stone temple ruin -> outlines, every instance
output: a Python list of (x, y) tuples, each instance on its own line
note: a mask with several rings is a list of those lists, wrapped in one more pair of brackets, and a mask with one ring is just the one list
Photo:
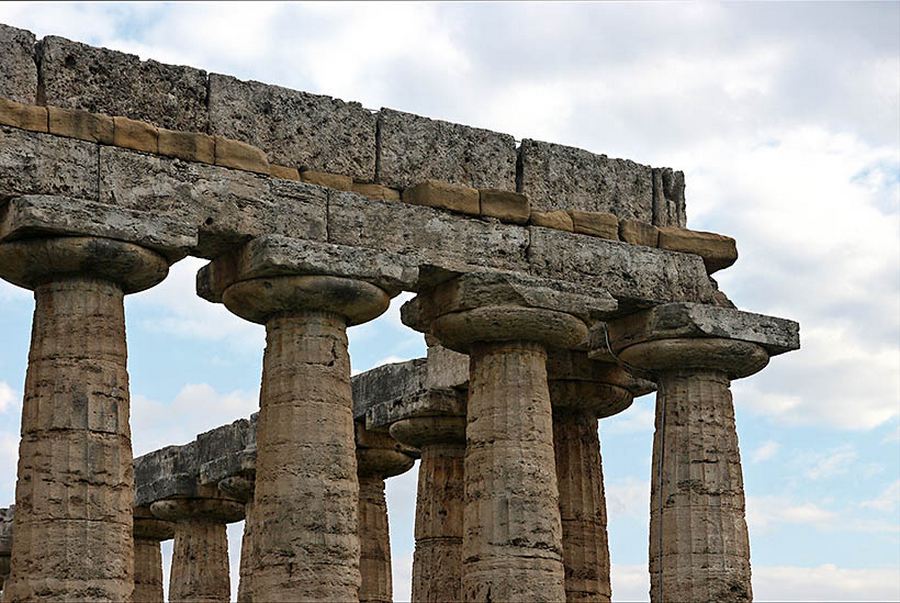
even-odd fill
[[(652, 454), (649, 564), (652, 601), (751, 601), (750, 552), (730, 381), (760, 371), (772, 356), (799, 348), (797, 323), (737, 310), (709, 276), (738, 258), (733, 238), (686, 229), (683, 173), (550, 144), (383, 109), (180, 67), (0, 25), (0, 277), (33, 291), (36, 303), (24, 396), (15, 507), (0, 514), (0, 569), (4, 601), (163, 601), (160, 541), (175, 538), (169, 594), (172, 601), (228, 601), (229, 571), (241, 573), (237, 601), (391, 601), (392, 590), (384, 479), (409, 469), (420, 458), (412, 594), (413, 601), (608, 601), (611, 595), (605, 506), (597, 420), (627, 410), (634, 397), (656, 390), (656, 429)], [(171, 264), (189, 255), (211, 260), (197, 275), (197, 294), (267, 328), (259, 413), (197, 436), (195, 441), (132, 459), (123, 297), (161, 283)], [(426, 336), (428, 357), (380, 367), (351, 379), (345, 328), (372, 320), (403, 290), (417, 295), (402, 308), (403, 323)], [(246, 518), (240, 568), (228, 568), (225, 524)]]

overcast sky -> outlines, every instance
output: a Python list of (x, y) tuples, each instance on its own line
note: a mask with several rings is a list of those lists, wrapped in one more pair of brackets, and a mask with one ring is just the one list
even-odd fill
[[(733, 385), (746, 484), (755, 595), (758, 600), (900, 600), (900, 3), (688, 4), (199, 4), (0, 4), (1, 23), (208, 70), (425, 115), (686, 171), (689, 227), (734, 235), (742, 258), (715, 278), (740, 308), (800, 321), (803, 350), (775, 359), (764, 372)], [(135, 454), (191, 439), (197, 433), (251, 413), (256, 408), (264, 333), (193, 294), (193, 278), (202, 261), (189, 258), (176, 265), (163, 285), (127, 299), (127, 311)], [(647, 600), (647, 543), (653, 398), (647, 397), (600, 425), (609, 510), (614, 599)], [(0, 507), (13, 501), (20, 410), (33, 302), (30, 293), (0, 284)], [(424, 354), (422, 337), (400, 325), (396, 303), (384, 318), (350, 331), (354, 371)], [(396, 600), (408, 599), (415, 490), (415, 470), (388, 482)], [(230, 528), (235, 584), (240, 525)]]

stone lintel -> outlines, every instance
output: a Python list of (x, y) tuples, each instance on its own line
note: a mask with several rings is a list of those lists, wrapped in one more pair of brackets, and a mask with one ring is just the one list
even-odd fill
[(384, 429), (398, 421), (418, 417), (453, 416), (465, 416), (466, 408), (466, 392), (452, 389), (424, 389), (409, 395), (377, 404), (368, 408), (366, 414), (366, 426), (371, 429)]
[[(771, 356), (799, 349), (799, 325), (795, 321), (722, 307), (691, 303), (672, 303), (654, 307), (608, 323), (608, 338), (613, 351), (617, 353), (634, 344), (650, 341), (681, 338), (716, 338), (738, 340), (759, 345)], [(591, 341), (592, 355), (602, 354), (608, 349), (602, 325), (594, 328)]]
[(199, 271), (197, 278), (197, 291), (200, 296), (212, 302), (221, 302), (223, 291), (236, 282), (252, 279), (280, 276), (313, 275), (336, 276), (361, 280), (372, 283), (392, 295), (413, 287), (417, 279), (417, 267), (401, 256), (369, 249), (299, 239), (278, 235), (265, 235), (249, 241), (236, 250), (218, 258)]
[(135, 507), (148, 507), (156, 501), (177, 498), (188, 498), (196, 496), (198, 492), (196, 442), (180, 446), (168, 446), (134, 459), (135, 491)]
[(354, 376), (351, 381), (354, 405), (354, 417), (357, 421), (365, 419), (368, 408), (400, 399), (423, 390), (427, 372), (425, 359), (419, 358), (399, 363), (386, 364)]
[(434, 345), (429, 345), (427, 352), (427, 370), (426, 385), (428, 389), (454, 389), (467, 390), (469, 378), (469, 357), (465, 355), (435, 343)]

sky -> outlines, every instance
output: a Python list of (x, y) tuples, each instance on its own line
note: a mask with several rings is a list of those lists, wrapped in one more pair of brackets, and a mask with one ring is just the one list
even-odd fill
[[(512, 134), (518, 139), (535, 138), (686, 171), (688, 227), (735, 236), (741, 259), (715, 278), (739, 308), (800, 321), (802, 350), (774, 359), (762, 373), (733, 384), (746, 490), (756, 600), (900, 600), (900, 3), (646, 3), (256, 4), (0, 4), (0, 22), (156, 59), (360, 102), (368, 108), (388, 107)], [(135, 455), (193, 439), (194, 435), (256, 410), (264, 339), (262, 330), (195, 296), (192, 278), (203, 261), (190, 257), (173, 266), (167, 281), (126, 301)], [(647, 601), (649, 485), (654, 399), (647, 395), (621, 414), (600, 422), (609, 519), (613, 596), (616, 601)], [(0, 283), (0, 507), (14, 499), (15, 461), (33, 301), (30, 292)], [(400, 324), (398, 309), (404, 295), (377, 321), (349, 330), (353, 371), (424, 355), (423, 337)], [(409, 600), (416, 470), (387, 481), (396, 601)], [(229, 527), (235, 594), (241, 523)], [(163, 546), (167, 573), (171, 542)]]

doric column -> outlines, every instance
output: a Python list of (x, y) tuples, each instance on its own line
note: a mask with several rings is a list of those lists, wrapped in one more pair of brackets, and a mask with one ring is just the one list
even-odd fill
[(594, 310), (615, 308), (615, 302), (599, 292), (596, 297), (576, 294), (555, 281), (498, 273), (473, 273), (454, 278), (419, 296), (405, 306), (404, 321), (415, 328), (429, 332), (448, 348), (470, 354), (470, 371), (466, 437), (462, 594), (466, 601), (560, 601), (565, 599), (561, 527), (553, 443), (551, 407), (547, 381), (546, 361), (548, 348), (572, 348), (583, 344), (588, 336), (585, 320)]
[(380, 288), (361, 280), (324, 276), (286, 276), (239, 281), (225, 289), (222, 300), (233, 313), (266, 326), (267, 336), (257, 429), (257, 454), (254, 504), (249, 519), (254, 553), (251, 557), (252, 601), (358, 600), (360, 586), (358, 520), (359, 493), (346, 327), (373, 319), (387, 309), (390, 296)]
[(12, 544), (12, 527), (15, 504), (8, 508), (0, 508), (0, 601), (3, 601), (3, 593), (4, 585), (10, 573), (10, 560)]
[(239, 580), (237, 598), (237, 603), (248, 603), (252, 602), (250, 585), (252, 577), (250, 570), (252, 556), (254, 555), (252, 547), (252, 533), (250, 529), (250, 523), (247, 519), (252, 513), (255, 475), (245, 476), (235, 476), (223, 479), (218, 483), (218, 487), (225, 495), (244, 503), (245, 509), (245, 516), (240, 555)]
[(358, 421), (356, 427), (357, 455), (359, 487), (359, 526), (361, 583), (359, 598), (360, 603), (392, 603), (391, 555), (387, 508), (385, 498), (385, 479), (403, 473), (414, 465), (413, 457), (401, 450), (400, 444), (386, 433), (368, 430)]
[(188, 499), (174, 499), (156, 502), (151, 505), (152, 513), (158, 517), (175, 523), (174, 545), (169, 588), (169, 600), (173, 602), (210, 603), (228, 603), (230, 599), (230, 581), (226, 524), (241, 520), (244, 513), (243, 505), (237, 501), (215, 498), (192, 498)]
[(465, 485), (464, 480), (465, 436), (466, 421), (464, 416), (423, 416), (404, 419), (391, 424), (391, 435), (406, 444), (419, 448), (421, 455), (418, 478), (415, 526), (415, 544), (412, 579), (412, 602), (437, 603), (463, 600), (461, 591), (463, 524)]
[(156, 518), (147, 507), (135, 507), (133, 528), (134, 540), (134, 590), (133, 599), (134, 603), (160, 603), (164, 602), (163, 593), (163, 579), (161, 549), (160, 542), (174, 538), (175, 527), (173, 523)]
[(132, 506), (134, 488), (129, 417), (129, 400), (123, 296), (155, 285), (167, 275), (168, 261), (156, 253), (132, 244), (101, 238), (70, 237), (27, 240), (0, 245), (0, 277), (33, 290), (36, 302), (24, 396), (16, 492), (15, 534), (11, 573), (4, 592), (5, 602), (28, 600), (129, 600), (134, 587), (133, 566)]

